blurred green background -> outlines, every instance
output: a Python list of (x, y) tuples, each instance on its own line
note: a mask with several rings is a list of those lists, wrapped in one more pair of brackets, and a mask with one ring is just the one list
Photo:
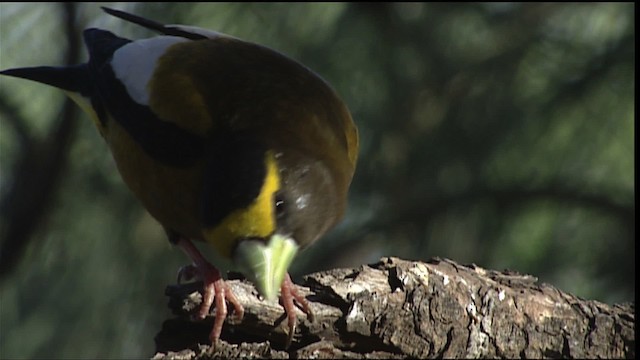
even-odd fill
[[(361, 152), (345, 221), (295, 260), (293, 276), (334, 267), (358, 266), (391, 255), (415, 260), (439, 256), (498, 270), (507, 268), (530, 274), (578, 296), (610, 303), (634, 300), (635, 287), (634, 86), (635, 70), (635, 9), (632, 3), (350, 4), (244, 4), (134, 3), (68, 4), (0, 3), (0, 68), (83, 62), (87, 57), (80, 38), (82, 28), (100, 27), (129, 38), (150, 37), (148, 31), (103, 14), (98, 5), (114, 7), (168, 23), (180, 23), (210, 28), (271, 47), (298, 59), (329, 81), (348, 103), (361, 134)], [(176, 270), (188, 261), (181, 251), (172, 248), (158, 225), (148, 216), (121, 181), (107, 148), (89, 119), (67, 103), (62, 92), (35, 83), (2, 77), (0, 88), (0, 358), (139, 358), (153, 355), (153, 338), (168, 314), (163, 287), (175, 281)], [(212, 260), (216, 254), (203, 247)]]

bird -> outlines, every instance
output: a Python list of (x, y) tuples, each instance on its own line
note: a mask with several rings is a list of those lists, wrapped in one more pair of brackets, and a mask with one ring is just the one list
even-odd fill
[(273, 301), (279, 294), (287, 319), (288, 330), (287, 347), (291, 344), (296, 327), (295, 301), (311, 320), (313, 315), (308, 302), (296, 289), (287, 270), (297, 254), (320, 238), (343, 218), (358, 156), (358, 131), (346, 104), (328, 82), (303, 64), (273, 49), (212, 30), (183, 25), (167, 25), (113, 8), (101, 7), (105, 13), (159, 33), (151, 38), (131, 40), (102, 29), (88, 28), (82, 32), (89, 57), (86, 63), (69, 66), (42, 66), (7, 69), (0, 74), (35, 81), (61, 89), (90, 116), (110, 151), (123, 181), (150, 214), (164, 228), (170, 242), (183, 250), (193, 262), (179, 270), (178, 281), (198, 276), (203, 280), (203, 300), (197, 316), (203, 320), (215, 304), (215, 318), (209, 337), (212, 343), (219, 341), (229, 302), (239, 319), (243, 317), (244, 309), (216, 267), (205, 258), (194, 242), (205, 242), (233, 264), (256, 288), (263, 298)]

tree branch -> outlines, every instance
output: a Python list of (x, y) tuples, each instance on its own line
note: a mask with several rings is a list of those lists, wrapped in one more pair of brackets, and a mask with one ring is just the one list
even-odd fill
[(311, 324), (300, 311), (298, 328), (292, 346), (284, 350), (286, 323), (282, 309), (277, 303), (260, 300), (251, 284), (237, 280), (229, 281), (229, 285), (245, 307), (245, 318), (240, 322), (232, 316), (227, 319), (221, 341), (215, 349), (205, 344), (210, 329), (211, 318), (202, 322), (190, 321), (188, 315), (196, 313), (201, 300), (199, 283), (167, 287), (170, 306), (178, 318), (167, 320), (156, 338), (157, 352), (154, 359), (207, 359), (233, 357), (286, 358), (417, 358), (436, 357), (477, 358), (481, 357), (532, 358), (552, 357), (585, 358), (601, 357), (610, 358), (635, 357), (635, 304), (609, 306), (599, 302), (580, 299), (546, 284), (538, 284), (536, 278), (509, 271), (501, 272), (484, 269), (474, 265), (465, 266), (446, 259), (434, 259), (426, 263), (408, 261), (395, 258), (383, 258), (379, 263), (352, 269), (335, 269), (306, 276), (301, 289), (310, 301), (316, 320)]

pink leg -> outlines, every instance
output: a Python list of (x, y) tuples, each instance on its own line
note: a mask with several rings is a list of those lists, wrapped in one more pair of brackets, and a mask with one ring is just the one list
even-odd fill
[(281, 288), (281, 301), (287, 315), (289, 331), (286, 347), (288, 348), (292, 341), (295, 331), (297, 318), (295, 311), (294, 298), (302, 308), (302, 309), (307, 315), (309, 320), (313, 322), (313, 314), (305, 297), (298, 293), (288, 273), (287, 273), (284, 278)]
[[(210, 340), (215, 344), (219, 338), (221, 333), (223, 324), (227, 314), (227, 310), (226, 299), (234, 306), (238, 319), (242, 319), (244, 313), (244, 309), (235, 296), (222, 277), (219, 271), (213, 265), (208, 262), (190, 240), (182, 238), (176, 244), (193, 260), (195, 267), (202, 279), (204, 284), (202, 305), (198, 313), (198, 318), (203, 319), (207, 316), (214, 301), (216, 310), (214, 324), (210, 336)], [(179, 280), (185, 272), (187, 278), (192, 271), (188, 267), (181, 269), (177, 279)]]

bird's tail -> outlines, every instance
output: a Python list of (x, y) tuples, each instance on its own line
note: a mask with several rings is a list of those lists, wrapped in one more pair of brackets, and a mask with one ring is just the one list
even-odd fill
[(78, 93), (87, 98), (91, 97), (91, 69), (95, 69), (100, 67), (109, 60), (115, 50), (130, 42), (130, 40), (118, 37), (108, 31), (91, 28), (84, 30), (83, 35), (84, 40), (89, 52), (89, 62), (84, 64), (60, 67), (44, 66), (17, 68), (0, 71), (0, 75), (4, 75), (26, 79), (38, 82), (56, 87), (70, 93)]
[(46, 66), (16, 68), (0, 71), (0, 75), (22, 78), (53, 86), (62, 90), (91, 117), (102, 133), (101, 122), (93, 106), (95, 100), (95, 75), (96, 69), (100, 69), (111, 57), (116, 50), (130, 42), (130, 40), (118, 37), (108, 31), (90, 28), (83, 32), (84, 41), (89, 51), (89, 62), (84, 64), (60, 67)]
[(88, 73), (88, 68), (86, 64), (64, 67), (39, 66), (35, 67), (17, 68), (0, 71), (0, 75), (4, 75), (9, 76), (26, 79), (49, 85), (71, 92), (79, 93), (83, 95), (88, 95), (90, 90), (87, 83)]

